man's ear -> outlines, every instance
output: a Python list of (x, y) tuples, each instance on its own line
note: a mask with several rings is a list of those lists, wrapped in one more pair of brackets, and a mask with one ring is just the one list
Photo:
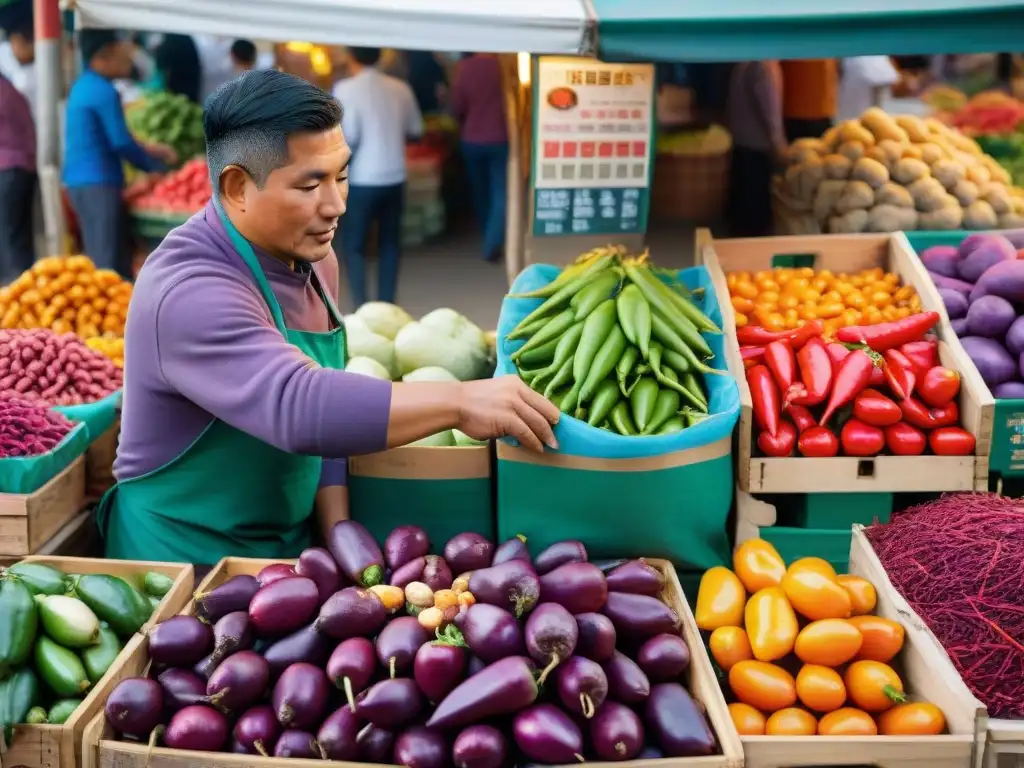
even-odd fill
[(221, 199), (239, 210), (245, 210), (246, 196), (249, 178), (247, 173), (240, 167), (232, 165), (225, 167), (220, 176), (219, 183)]

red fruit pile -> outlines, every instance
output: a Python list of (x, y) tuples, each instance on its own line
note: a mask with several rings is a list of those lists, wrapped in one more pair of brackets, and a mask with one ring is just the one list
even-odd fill
[(123, 372), (106, 356), (89, 348), (81, 338), (72, 333), (58, 334), (46, 329), (20, 330), (0, 330), (0, 395), (10, 394), (28, 401), (48, 405), (75, 405), (97, 401), (120, 389), (123, 382)]
[(211, 199), (212, 191), (208, 168), (205, 160), (198, 158), (189, 161), (177, 171), (170, 173), (154, 185), (150, 191), (136, 196), (130, 202), (135, 210), (183, 214), (191, 214), (203, 208)]

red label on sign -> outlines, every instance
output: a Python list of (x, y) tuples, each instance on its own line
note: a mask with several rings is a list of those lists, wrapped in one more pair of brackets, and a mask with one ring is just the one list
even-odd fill
[(578, 144), (575, 142), (563, 142), (562, 147), (562, 155), (566, 158), (573, 158), (577, 157), (578, 151)]
[(601, 142), (599, 146), (598, 152), (600, 157), (604, 158), (608, 158), (612, 157), (614, 148), (612, 142)]
[(633, 109), (631, 113), (632, 120), (633, 119), (640, 119), (642, 115), (642, 111), (639, 109)]
[(544, 141), (544, 158), (557, 158), (559, 155), (559, 142), (555, 141)]
[(595, 156), (595, 142), (582, 142), (580, 146), (581, 148), (581, 156), (585, 158), (591, 158)]
[(616, 157), (628, 157), (630, 153), (630, 146), (629, 142), (618, 142), (616, 144), (615, 151)]
[(629, 119), (629, 110), (625, 109), (620, 109), (618, 112), (618, 118), (623, 119)]
[(633, 142), (632, 147), (632, 153), (634, 157), (644, 157), (646, 154), (646, 142)]

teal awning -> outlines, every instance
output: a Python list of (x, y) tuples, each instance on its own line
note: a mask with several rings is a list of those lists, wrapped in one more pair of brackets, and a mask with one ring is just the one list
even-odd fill
[(597, 20), (598, 54), (603, 60), (690, 61), (727, 61), (840, 57), (884, 54), (895, 55), (1012, 52), (1024, 49), (1024, 3), (1016, 0), (591, 0)]

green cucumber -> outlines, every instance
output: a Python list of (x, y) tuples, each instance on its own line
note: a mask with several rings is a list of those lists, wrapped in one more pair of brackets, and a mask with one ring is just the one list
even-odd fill
[(151, 611), (155, 611), (159, 606), (162, 600), (162, 598), (151, 595), (146, 595)]
[(67, 583), (65, 575), (55, 568), (41, 563), (27, 562), (20, 562), (8, 568), (6, 572), (15, 574), (29, 589), (34, 594), (57, 595), (64, 594), (67, 588)]
[(61, 699), (52, 706), (47, 716), (47, 723), (57, 725), (65, 723), (82, 702), (82, 699)]
[(42, 706), (35, 706), (29, 710), (24, 719), (24, 723), (34, 725), (47, 724), (47, 711)]
[(121, 578), (103, 574), (88, 574), (81, 577), (75, 589), (75, 595), (91, 609), (101, 620), (106, 621), (121, 638), (135, 634), (149, 618), (152, 612), (148, 603), (137, 590)]
[(62, 595), (39, 596), (35, 598), (38, 605), (39, 619), (45, 633), (57, 643), (67, 648), (84, 648), (94, 645), (98, 642), (100, 629), (99, 621), (94, 612), (79, 599)]
[(16, 577), (0, 576), (0, 680), (5, 677), (28, 660), (37, 633), (38, 619), (37, 609), (30, 589)]
[(39, 695), (38, 681), (35, 674), (31, 668), (26, 666), (17, 671), (6, 680), (0, 683), (0, 728), (6, 743), (10, 744), (13, 739), (14, 725), (25, 722), (28, 713), (35, 705)]
[(74, 652), (59, 645), (44, 635), (37, 640), (35, 648), (35, 668), (45, 683), (59, 696), (65, 698), (73, 698), (87, 691), (91, 685), (81, 660)]
[(151, 571), (146, 573), (144, 580), (144, 589), (147, 594), (154, 597), (163, 598), (170, 590), (174, 586), (174, 581), (169, 576)]
[(100, 626), (98, 644), (85, 649), (81, 653), (81, 657), (90, 681), (95, 685), (101, 679), (116, 659), (122, 649), (122, 644), (114, 631), (104, 623)]

